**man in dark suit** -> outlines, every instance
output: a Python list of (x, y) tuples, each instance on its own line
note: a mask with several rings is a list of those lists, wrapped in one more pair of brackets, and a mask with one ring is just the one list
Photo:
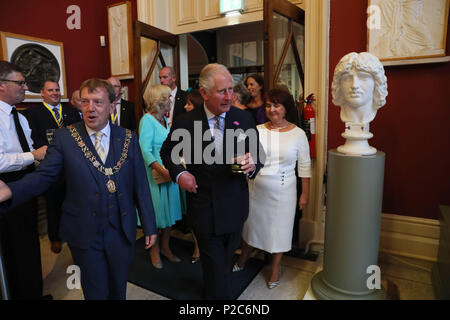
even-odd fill
[[(187, 193), (188, 221), (198, 240), (203, 270), (204, 286), (204, 298), (209, 299), (232, 299), (229, 286), (233, 255), (240, 242), (243, 224), (248, 217), (249, 203), (249, 195), (246, 175), (251, 179), (255, 177), (262, 165), (258, 156), (259, 138), (254, 121), (249, 113), (231, 106), (233, 91), (233, 80), (228, 70), (223, 65), (211, 64), (202, 69), (200, 76), (200, 91), (204, 100), (204, 108), (197, 108), (176, 118), (170, 132), (161, 149), (161, 157), (172, 178)], [(241, 161), (243, 173), (232, 173), (230, 161), (238, 148), (240, 142), (243, 146), (242, 155), (246, 154)], [(186, 164), (186, 169), (179, 162), (179, 134), (185, 134), (189, 133), (192, 143), (182, 151)], [(201, 137), (211, 137), (211, 131), (214, 139), (205, 141)]]
[[(32, 130), (31, 136), (34, 142), (33, 147), (36, 149), (44, 145), (48, 145), (51, 141), (54, 131), (58, 128), (72, 124), (81, 121), (77, 111), (69, 106), (61, 104), (61, 96), (59, 84), (53, 80), (49, 79), (44, 81), (41, 88), (41, 95), (43, 99), (43, 103), (27, 109), (25, 114)], [(58, 254), (62, 248), (62, 242), (58, 235), (61, 212), (61, 206), (64, 199), (65, 189), (64, 180), (60, 179), (45, 192), (44, 195), (46, 202), (46, 207), (48, 234), (49, 239), (51, 243), (51, 251)]]
[(80, 119), (82, 118), (81, 103), (80, 89), (75, 89), (77, 90), (73, 91), (70, 102), (71, 106), (76, 109), (80, 117)]
[(135, 111), (135, 107), (134, 103), (126, 100), (122, 98), (122, 88), (119, 78), (111, 77), (106, 80), (113, 86), (116, 96), (115, 104), (115, 108), (111, 115), (111, 119), (112, 123), (125, 128), (135, 131), (137, 126)]
[(169, 113), (166, 117), (168, 118), (169, 125), (170, 127), (174, 119), (178, 117), (178, 115), (185, 113), (187, 111), (183, 108), (186, 104), (186, 99), (187, 93), (177, 87), (176, 83), (177, 79), (177, 75), (172, 67), (166, 66), (161, 69), (159, 73), (159, 77), (161, 85), (167, 85), (172, 91), (170, 98), (171, 103), (171, 107)]
[(7, 185), (0, 181), (0, 203), (9, 200), (6, 204), (13, 206), (44, 191), (62, 175), (68, 182), (66, 195), (63, 205), (60, 229), (60, 235), (69, 245), (75, 264), (80, 267), (83, 292), (86, 299), (125, 299), (128, 269), (133, 257), (137, 225), (136, 207), (138, 209), (145, 237), (146, 249), (150, 248), (156, 240), (156, 225), (151, 197), (143, 160), (137, 137), (132, 131), (110, 124), (109, 119), (114, 107), (115, 94), (112, 86), (106, 81), (98, 79), (91, 79), (84, 82), (81, 86), (83, 121), (67, 128), (61, 128), (55, 132), (54, 143), (50, 144), (47, 154), (36, 171), (13, 183)]
[[(8, 211), (4, 215), (0, 215), (0, 236), (1, 250), (6, 271), (6, 279), (8, 283), (10, 299), (38, 299), (42, 298), (43, 286), (39, 236), (37, 228), (37, 209), (35, 199), (31, 199)], [(17, 111), (15, 105), (22, 102), (28, 89), (24, 78), (19, 68), (6, 61), (0, 61), (0, 179), (6, 182), (12, 182), (20, 179), (34, 169), (34, 160), (43, 160), (48, 146), (43, 146), (36, 150), (33, 149), (33, 143), (28, 122), (25, 117)]]

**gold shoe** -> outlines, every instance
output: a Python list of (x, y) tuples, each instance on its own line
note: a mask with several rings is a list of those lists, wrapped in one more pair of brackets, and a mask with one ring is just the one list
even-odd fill
[(153, 261), (152, 263), (153, 267), (155, 267), (157, 269), (162, 269), (163, 267), (162, 261), (161, 261), (154, 263)]

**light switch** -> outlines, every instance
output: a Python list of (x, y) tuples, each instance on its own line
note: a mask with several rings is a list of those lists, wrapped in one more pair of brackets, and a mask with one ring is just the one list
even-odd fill
[(102, 35), (101, 37), (100, 35), (100, 41), (101, 47), (105, 47), (106, 45), (105, 38), (106, 37)]

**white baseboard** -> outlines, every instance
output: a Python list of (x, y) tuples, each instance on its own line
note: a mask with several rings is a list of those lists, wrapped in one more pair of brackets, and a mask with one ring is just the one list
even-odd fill
[[(380, 253), (385, 258), (389, 255), (405, 258), (411, 262), (415, 261), (431, 269), (431, 264), (437, 261), (438, 248), (439, 244), (440, 224), (439, 220), (396, 215), (397, 214), (382, 214), (381, 222), (380, 239), (379, 249)], [(300, 223), (299, 241), (300, 245), (304, 247), (307, 242), (312, 239), (319, 240), (323, 240), (324, 234), (324, 230), (318, 230), (324, 228), (324, 224), (311, 220), (301, 218)]]
[(440, 228), (440, 224), (439, 220), (420, 218), (390, 214), (382, 214), (379, 251), (380, 253), (389, 254), (415, 260), (421, 260), (428, 263), (436, 262), (438, 253)]

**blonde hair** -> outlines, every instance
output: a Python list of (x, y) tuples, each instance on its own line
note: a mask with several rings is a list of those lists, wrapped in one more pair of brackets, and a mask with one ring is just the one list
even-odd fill
[(168, 86), (164, 85), (153, 85), (147, 89), (144, 94), (143, 98), (146, 106), (145, 111), (152, 113), (158, 113), (163, 108), (167, 105), (170, 96), (172, 91)]

